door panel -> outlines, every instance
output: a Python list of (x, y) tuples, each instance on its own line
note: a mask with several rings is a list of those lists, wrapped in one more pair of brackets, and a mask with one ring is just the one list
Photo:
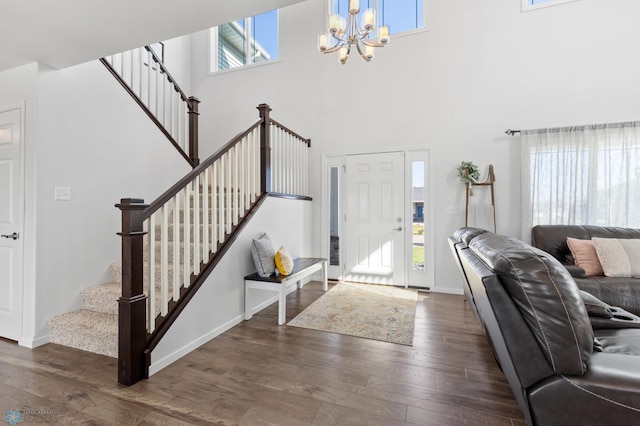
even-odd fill
[[(12, 109), (0, 112), (0, 234), (6, 237), (0, 237), (0, 336), (8, 339), (17, 340), (21, 337), (22, 329), (22, 277), (23, 273), (22, 242), (20, 236), (22, 232), (23, 204), (22, 160), (23, 151), (21, 137), (21, 109)], [(18, 236), (17, 240), (11, 237), (14, 233)]]
[(346, 157), (346, 172), (345, 271), (344, 280), (385, 284), (405, 285), (404, 231), (402, 232), (404, 225), (404, 158), (401, 152), (379, 154), (351, 155)]

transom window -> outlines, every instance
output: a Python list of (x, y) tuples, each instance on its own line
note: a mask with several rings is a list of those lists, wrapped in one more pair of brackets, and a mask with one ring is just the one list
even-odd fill
[[(360, 10), (363, 11), (370, 8), (374, 8), (377, 10), (378, 26), (388, 26), (391, 34), (396, 34), (414, 30), (424, 28), (424, 0), (360, 0)], [(346, 18), (348, 13), (349, 4), (349, 0), (329, 0), (332, 8), (332, 13), (338, 14)]]
[(278, 58), (278, 14), (276, 9), (262, 14), (227, 23), (211, 29), (210, 38), (211, 52), (210, 71), (212, 72), (237, 68), (249, 65), (272, 60)]
[(522, 12), (527, 11), (534, 10), (542, 8), (572, 2), (579, 0), (522, 0)]

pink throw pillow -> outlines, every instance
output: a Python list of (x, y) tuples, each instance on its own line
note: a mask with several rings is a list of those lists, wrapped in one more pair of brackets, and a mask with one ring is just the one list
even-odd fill
[(575, 264), (585, 270), (585, 276), (600, 276), (604, 275), (603, 268), (599, 259), (594, 245), (591, 240), (582, 240), (569, 237), (567, 239), (567, 244), (573, 256)]

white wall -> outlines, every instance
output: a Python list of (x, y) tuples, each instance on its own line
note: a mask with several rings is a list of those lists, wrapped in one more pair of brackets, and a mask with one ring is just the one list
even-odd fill
[[(79, 308), (81, 304), (80, 292), (83, 288), (99, 284), (107, 279), (109, 265), (120, 259), (120, 212), (113, 206), (123, 197), (143, 198), (149, 203), (190, 170), (189, 166), (100, 62), (95, 61), (61, 70), (41, 69), (38, 78), (37, 233), (37, 293), (35, 322), (33, 332), (37, 340), (44, 340), (48, 334), (47, 320), (53, 316)], [(55, 186), (71, 187), (72, 201), (54, 201)]]
[[(275, 249), (284, 246), (294, 258), (308, 256), (311, 252), (311, 220), (312, 202), (269, 197), (258, 210), (194, 297), (152, 353), (152, 364), (150, 370), (152, 374), (240, 322), (244, 317), (244, 276), (256, 271), (251, 255), (251, 240), (260, 236), (263, 232), (267, 231)], [(252, 303), (256, 306), (273, 296), (273, 292), (252, 292)]]
[[(489, 0), (426, 0), (428, 31), (395, 38), (369, 64), (354, 56), (342, 67), (334, 55), (324, 56), (315, 50), (316, 35), (324, 29), (325, 0), (312, 0), (280, 10), (280, 60), (273, 64), (208, 76), (207, 32), (198, 33), (192, 36), (193, 61), (192, 86), (201, 101), (201, 150), (211, 152), (257, 119), (256, 105), (266, 101), (273, 109), (273, 117), (312, 140), (310, 168), (314, 212), (320, 211), (320, 154), (416, 145), (430, 147), (429, 179), (435, 184), (427, 202), (434, 204), (436, 289), (460, 291), (460, 278), (446, 243), (446, 237), (464, 223), (464, 187), (454, 172), (461, 160), (474, 161), (484, 172), (490, 163), (495, 166), (498, 233), (520, 235), (519, 138), (505, 136), (504, 130), (637, 120), (640, 109), (640, 54), (638, 49), (640, 4), (637, 0), (584, 0), (521, 14), (519, 1)], [(313, 216), (313, 255), (320, 255), (320, 217)], [(458, 208), (458, 214), (446, 214), (449, 206)]]

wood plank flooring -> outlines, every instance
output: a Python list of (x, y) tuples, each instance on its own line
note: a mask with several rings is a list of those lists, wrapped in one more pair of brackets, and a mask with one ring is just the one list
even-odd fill
[[(439, 425), (524, 425), (523, 418), (507, 383), (493, 358), (487, 342), (462, 296), (420, 292), (416, 315), (416, 327), (413, 347), (287, 326), (277, 326), (277, 304), (270, 306), (147, 380), (130, 387), (116, 385), (117, 365), (114, 359), (52, 344), (29, 350), (0, 339), (0, 415), (3, 419), (8, 410), (20, 410), (25, 422), (102, 425), (184, 425), (199, 424), (240, 425)], [(312, 283), (289, 295), (287, 302), (287, 320), (291, 319), (323, 294), (320, 283)]]

